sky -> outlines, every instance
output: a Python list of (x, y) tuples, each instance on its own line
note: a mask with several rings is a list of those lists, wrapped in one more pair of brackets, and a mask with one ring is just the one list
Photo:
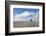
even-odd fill
[(38, 20), (39, 14), (39, 9), (35, 9), (29, 8), (14, 8), (13, 11), (13, 21), (30, 21), (32, 18), (33, 21)]

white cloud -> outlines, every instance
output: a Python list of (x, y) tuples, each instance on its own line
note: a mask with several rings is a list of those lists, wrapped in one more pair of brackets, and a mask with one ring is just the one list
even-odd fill
[(33, 21), (38, 21), (39, 19), (39, 12), (37, 12), (33, 18)]
[(36, 12), (38, 13), (34, 16), (37, 18), (39, 17), (39, 12)]
[(14, 17), (18, 18), (22, 17), (31, 16), (32, 15), (33, 17), (34, 13), (32, 12), (26, 11), (20, 14), (18, 14)]
[(39, 13), (37, 11), (37, 14), (36, 14), (32, 12), (26, 11), (20, 14), (16, 14), (18, 15), (14, 16), (14, 21), (27, 21), (31, 19), (23, 18), (21, 17), (32, 16), (33, 21), (34, 20), (35, 20), (39, 19), (37, 18)]

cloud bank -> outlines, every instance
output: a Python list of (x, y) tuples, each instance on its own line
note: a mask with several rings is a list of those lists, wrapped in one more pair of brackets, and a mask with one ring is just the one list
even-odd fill
[[(33, 12), (26, 11), (20, 14), (16, 14), (13, 19), (13, 21), (30, 21), (30, 19), (28, 18), (24, 18), (30, 16), (33, 16), (31, 17), (33, 21), (38, 19), (39, 15), (38, 11), (36, 14)], [(22, 17), (23, 17), (23, 18), (22, 19)]]

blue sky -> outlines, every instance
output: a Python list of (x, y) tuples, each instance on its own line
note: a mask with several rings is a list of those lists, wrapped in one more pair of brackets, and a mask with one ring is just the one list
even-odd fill
[(26, 8), (14, 8), (13, 11), (14, 21), (23, 21), (21, 20), (25, 21), (29, 20), (28, 21), (33, 18), (35, 17), (36, 19), (36, 15), (38, 17), (37, 15), (39, 14), (39, 9), (34, 9), (30, 8), (32, 9)]
[(13, 11), (14, 16), (17, 14), (23, 13), (25, 11), (34, 12), (32, 13), (36, 13), (40, 10), (39, 9), (35, 9), (23, 8), (14, 8)]

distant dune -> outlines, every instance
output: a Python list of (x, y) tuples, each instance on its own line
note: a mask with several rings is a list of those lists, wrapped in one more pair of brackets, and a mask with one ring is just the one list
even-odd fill
[(26, 21), (14, 21), (13, 24), (14, 28), (17, 27), (38, 27), (39, 26), (39, 22), (33, 21), (34, 22)]

